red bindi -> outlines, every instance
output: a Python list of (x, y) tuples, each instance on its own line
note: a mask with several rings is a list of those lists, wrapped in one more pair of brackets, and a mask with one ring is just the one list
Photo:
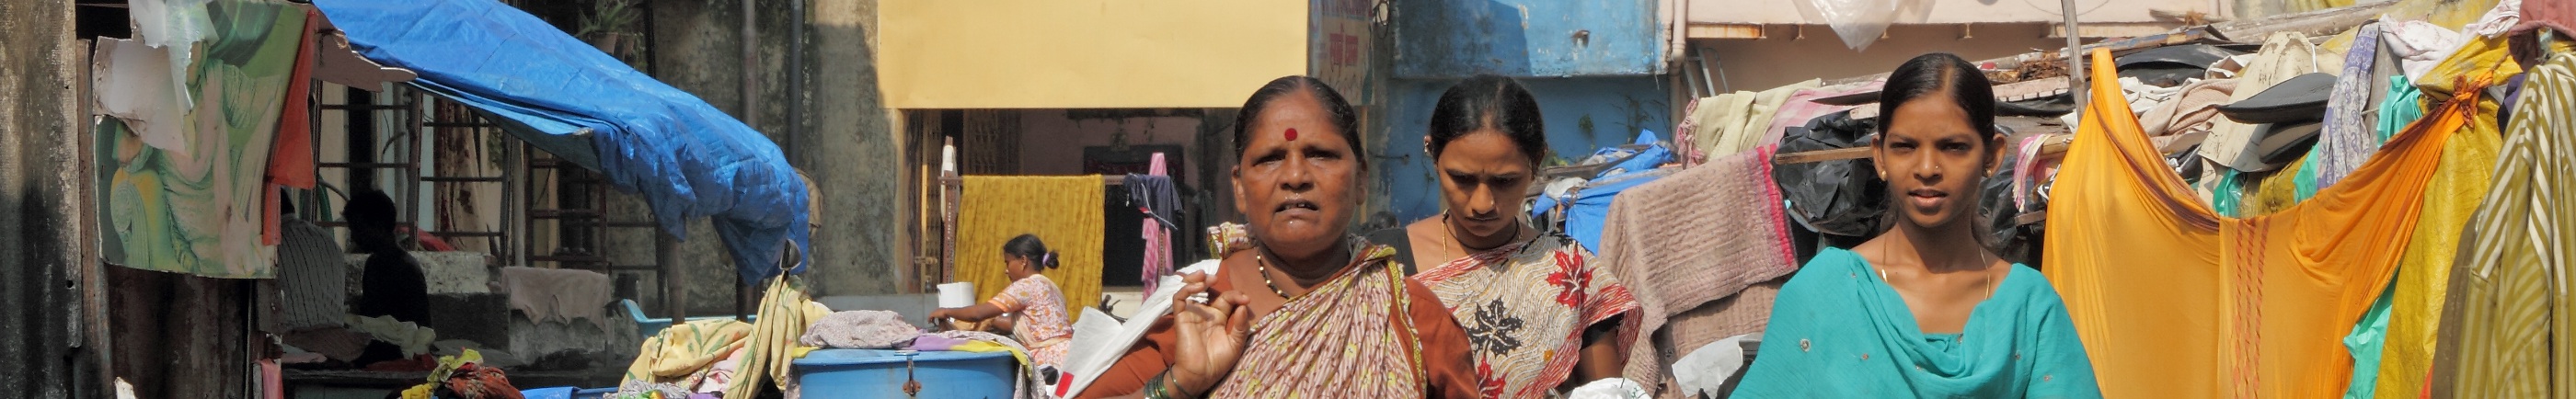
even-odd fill
[(1289, 141), (1294, 141), (1298, 139), (1298, 135), (1297, 131), (1293, 128), (1287, 128), (1284, 134), (1285, 139)]

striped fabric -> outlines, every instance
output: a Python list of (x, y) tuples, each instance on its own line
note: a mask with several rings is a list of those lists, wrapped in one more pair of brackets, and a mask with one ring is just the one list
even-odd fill
[(283, 222), (282, 244), (278, 247), (279, 263), (278, 279), (283, 298), (283, 327), (289, 330), (340, 325), (348, 311), (347, 300), (349, 261), (330, 232), (302, 219), (288, 218)]
[(1413, 326), (1380, 321), (1389, 319), (1412, 320), (1404, 276), (1391, 270), (1393, 247), (1370, 245), (1354, 251), (1361, 259), (1355, 269), (1289, 301), (1276, 310), (1253, 321), (1251, 337), (1229, 377), (1205, 397), (1214, 398), (1419, 398), (1427, 375), (1420, 358), (1422, 347)]
[(2576, 394), (2576, 328), (2571, 306), (2576, 306), (2576, 297), (2563, 293), (2571, 280), (2567, 269), (2576, 259), (2576, 203), (2565, 199), (2564, 190), (2576, 175), (2576, 155), (2566, 152), (2576, 141), (2576, 120), (2568, 117), (2576, 103), (2576, 55), (2557, 54), (2530, 73), (2494, 172), (2495, 182), (2470, 225), (2453, 279), (2440, 348), (2453, 359), (2437, 360), (2431, 390), (2434, 397), (2564, 397)]

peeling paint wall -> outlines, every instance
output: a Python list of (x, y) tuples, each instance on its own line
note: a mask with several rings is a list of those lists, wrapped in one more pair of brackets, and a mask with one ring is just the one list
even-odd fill
[(1515, 76), (1570, 77), (1604, 75), (1652, 75), (1662, 73), (1665, 29), (1658, 23), (1658, 0), (1561, 1), (1557, 0), (1470, 0), (1460, 1), (1403, 2), (1396, 5), (1394, 28), (1396, 78), (1461, 78), (1481, 73)]
[[(877, 86), (874, 58), (874, 0), (808, 0), (804, 40), (789, 40), (789, 23), (796, 20), (784, 4), (763, 3), (756, 7), (756, 65), (749, 71), (757, 81), (756, 115), (751, 126), (779, 141), (795, 165), (813, 179), (821, 198), (820, 225), (812, 238), (814, 267), (807, 275), (816, 295), (862, 295), (894, 293), (898, 268), (910, 263), (903, 244), (902, 153), (893, 114), (882, 106)], [(741, 119), (743, 62), (740, 0), (652, 1), (655, 28), (653, 50), (656, 78), (695, 95)], [(693, 315), (729, 313), (734, 305), (734, 266), (706, 220), (689, 223), (692, 240), (681, 242), (680, 260)], [(653, 233), (642, 229), (616, 229), (609, 234), (611, 261), (623, 265), (653, 264)], [(786, 88), (786, 53), (789, 45), (805, 45), (806, 88)], [(791, 144), (785, 136), (790, 95), (807, 99), (802, 132)], [(613, 196), (611, 212), (638, 216), (647, 212), (638, 198)], [(651, 299), (660, 297), (659, 282), (646, 277), (641, 295)]]
[(96, 210), (83, 205), (91, 194), (83, 168), (86, 155), (79, 85), (87, 80), (86, 47), (73, 39), (74, 12), (69, 1), (0, 1), (0, 41), (0, 357), (10, 361), (0, 363), (0, 397), (53, 398), (103, 396), (105, 356), (103, 298), (99, 296), (106, 288), (90, 244), (95, 237), (87, 222)]

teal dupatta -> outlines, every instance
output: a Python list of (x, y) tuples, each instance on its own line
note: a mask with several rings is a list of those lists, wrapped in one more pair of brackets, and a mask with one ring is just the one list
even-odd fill
[(1891, 398), (1895, 397), (2060, 398), (2098, 398), (2102, 397), (2087, 357), (2059, 296), (2038, 271), (2016, 264), (1989, 299), (1977, 304), (1960, 334), (1924, 334), (1904, 301), (1857, 253), (1828, 247), (1796, 273), (1780, 292), (1755, 361), (1734, 394), (1746, 398)]

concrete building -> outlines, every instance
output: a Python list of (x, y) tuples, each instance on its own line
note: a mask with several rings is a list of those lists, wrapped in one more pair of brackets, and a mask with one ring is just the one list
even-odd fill
[[(1733, 91), (1759, 91), (1811, 79), (1831, 79), (1885, 73), (1909, 58), (1927, 52), (1951, 52), (1973, 61), (2066, 47), (2060, 0), (1994, 1), (1871, 0), (1831, 1), (1837, 3), (1891, 6), (1882, 17), (1894, 23), (1864, 49), (1849, 48), (1814, 1), (1675, 0), (1670, 12), (1684, 16), (1672, 26), (1679, 53), (1672, 55), (1686, 84), (1680, 90), (1699, 98)], [(2081, 40), (2152, 35), (2180, 27), (2235, 18), (2235, 0), (2074, 0), (2079, 27), (2077, 34)]]

